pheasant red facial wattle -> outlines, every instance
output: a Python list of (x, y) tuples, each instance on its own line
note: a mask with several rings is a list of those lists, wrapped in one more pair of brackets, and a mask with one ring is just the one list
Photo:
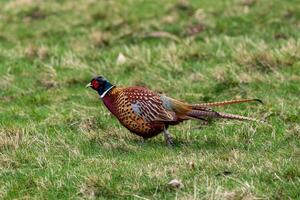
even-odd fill
[(131, 132), (144, 138), (144, 139), (153, 137), (163, 132), (167, 143), (171, 146), (173, 143), (172, 138), (167, 129), (171, 125), (175, 125), (186, 120), (194, 119), (197, 120), (206, 120), (209, 118), (219, 118), (254, 121), (258, 121), (258, 120), (251, 118), (238, 115), (223, 113), (212, 110), (212, 107), (240, 103), (257, 101), (262, 102), (257, 99), (250, 99), (234, 100), (219, 102), (191, 104), (180, 101), (155, 92), (145, 87), (132, 86), (130, 87), (121, 87), (112, 85), (108, 80), (101, 76), (93, 78), (87, 86), (97, 91), (104, 104), (107, 108), (119, 121), (119, 122)]

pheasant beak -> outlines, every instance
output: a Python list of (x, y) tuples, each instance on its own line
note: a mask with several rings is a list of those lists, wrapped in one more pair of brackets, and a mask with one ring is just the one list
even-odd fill
[(86, 88), (93, 86), (90, 84), (92, 83), (88, 83), (86, 86)]

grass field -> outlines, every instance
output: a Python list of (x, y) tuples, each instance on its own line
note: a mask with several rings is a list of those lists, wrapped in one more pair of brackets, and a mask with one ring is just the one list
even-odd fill
[[(196, 199), (300, 199), (300, 3), (296, 0), (228, 0), (210, 1), (200, 0), (188, 1), (92, 0), (84, 1), (0, 0), (0, 199)], [(141, 140), (121, 126), (102, 104), (95, 92), (84, 87), (92, 77), (101, 74), (116, 85), (143, 85), (172, 97), (189, 102), (204, 102), (243, 98), (259, 98), (265, 101), (264, 105), (253, 103), (226, 107), (216, 109), (266, 120), (265, 124), (221, 120), (212, 122), (209, 126), (200, 126), (200, 122), (190, 121), (169, 129), (175, 140), (175, 147), (167, 147), (161, 134), (141, 145)], [(167, 185), (173, 179), (178, 179), (185, 186), (181, 189), (175, 189)]]

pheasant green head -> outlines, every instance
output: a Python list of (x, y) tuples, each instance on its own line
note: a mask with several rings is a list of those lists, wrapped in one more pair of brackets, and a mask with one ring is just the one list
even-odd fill
[(90, 81), (91, 82), (87, 84), (86, 87), (90, 87), (95, 90), (97, 91), (101, 98), (103, 98), (108, 91), (113, 87), (114, 87), (110, 82), (103, 77), (101, 76), (99, 76), (94, 78)]

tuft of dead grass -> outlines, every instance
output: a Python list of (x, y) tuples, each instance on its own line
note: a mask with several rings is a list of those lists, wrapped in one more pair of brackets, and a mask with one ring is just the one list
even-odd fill
[(40, 58), (38, 59), (42, 60), (46, 59), (49, 55), (49, 51), (47, 47), (41, 46), (43, 47), (38, 47), (32, 44), (28, 45), (25, 49), (24, 53), (26, 57), (33, 59), (36, 58)]
[(6, 89), (11, 86), (14, 80), (15, 80), (15, 76), (11, 74), (9, 68), (7, 72), (7, 73), (1, 76), (0, 79), (0, 85), (1, 89), (5, 90)]
[(56, 80), (57, 74), (55, 68), (51, 66), (45, 65), (43, 68), (43, 70), (41, 74), (40, 72), (39, 84), (43, 86), (48, 89), (50, 88), (54, 88), (58, 86), (58, 82)]
[(1, 128), (0, 131), (0, 151), (2, 151), (12, 149), (14, 150), (18, 148), (22, 141), (23, 133), (24, 132), (20, 129), (16, 128), (9, 128), (3, 129), (5, 128)]
[(162, 23), (169, 24), (173, 24), (177, 22), (178, 21), (178, 17), (179, 17), (177, 13), (175, 12), (170, 13), (172, 14), (167, 15), (162, 18)]
[(116, 195), (108, 186), (109, 184), (109, 180), (98, 177), (100, 176), (94, 175), (89, 175), (82, 184), (79, 189), (79, 193), (85, 198), (90, 199), (95, 199), (101, 197), (101, 196), (112, 197)]
[(61, 64), (60, 62), (60, 67), (64, 68), (75, 69), (87, 69), (88, 67), (86, 63), (84, 62), (83, 62), (82, 58), (78, 56), (78, 55), (71, 51), (67, 51), (62, 57)]
[(94, 32), (91, 32), (89, 36), (92, 44), (95, 47), (100, 47), (107, 46), (109, 44), (110, 40), (110, 34), (106, 32), (96, 31), (92, 31)]

